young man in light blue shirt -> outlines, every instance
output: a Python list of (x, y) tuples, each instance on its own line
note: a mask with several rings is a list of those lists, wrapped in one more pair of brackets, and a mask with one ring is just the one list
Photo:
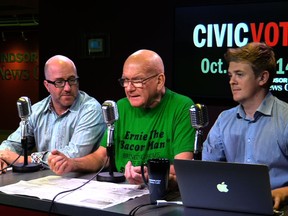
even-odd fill
[(266, 164), (269, 168), (272, 193), (274, 201), (274, 208), (278, 209), (280, 204), (287, 200), (288, 194), (288, 104), (272, 95), (269, 89), (274, 77), (276, 73), (276, 62), (274, 53), (272, 48), (263, 43), (252, 42), (243, 47), (234, 49), (228, 49), (225, 58), (229, 64), (228, 73), (230, 80), (229, 81), (234, 101), (238, 102), (239, 105), (221, 113), (208, 134), (207, 138), (203, 145), (202, 160), (221, 161), (258, 164)]

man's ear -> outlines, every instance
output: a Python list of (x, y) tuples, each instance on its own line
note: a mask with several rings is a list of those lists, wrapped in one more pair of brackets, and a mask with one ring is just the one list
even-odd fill
[(161, 86), (161, 89), (165, 84), (165, 77), (164, 73), (163, 73), (159, 75), (158, 78), (158, 84), (162, 85)]
[(264, 85), (268, 82), (269, 76), (270, 75), (268, 71), (263, 71), (259, 77), (259, 84), (263, 86)]

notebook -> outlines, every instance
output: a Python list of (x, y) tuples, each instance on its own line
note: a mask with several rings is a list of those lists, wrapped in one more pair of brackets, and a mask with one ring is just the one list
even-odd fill
[(203, 161), (199, 160), (188, 160), (174, 159), (174, 165), (182, 201), (184, 206), (189, 207), (220, 210), (225, 211), (249, 213), (267, 215), (273, 215), (273, 201), (271, 193), (270, 182), (268, 170), (268, 167), (264, 165), (242, 164), (238, 163), (216, 162)]

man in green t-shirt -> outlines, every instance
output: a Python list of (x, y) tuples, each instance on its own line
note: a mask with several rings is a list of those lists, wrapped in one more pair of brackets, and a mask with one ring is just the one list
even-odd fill
[[(114, 132), (115, 164), (117, 171), (124, 173), (128, 182), (135, 184), (139, 184), (144, 183), (141, 174), (141, 164), (152, 158), (168, 158), (171, 164), (170, 168), (169, 185), (175, 185), (176, 181), (176, 177), (173, 162), (173, 158), (184, 159), (193, 159), (193, 153), (195, 134), (195, 129), (191, 127), (189, 109), (194, 103), (192, 99), (174, 92), (165, 87), (165, 81), (164, 66), (161, 57), (153, 51), (144, 49), (137, 51), (128, 57), (124, 64), (122, 76), (119, 80), (121, 86), (124, 87), (126, 97), (119, 100), (117, 103), (119, 114), (119, 118), (114, 124)], [(71, 159), (66, 157), (56, 150), (51, 153), (55, 156), (50, 158), (49, 165), (52, 171), (60, 175), (73, 171), (86, 171), (94, 172), (99, 170), (104, 166), (107, 159), (107, 130), (99, 148), (94, 152), (84, 157)]]

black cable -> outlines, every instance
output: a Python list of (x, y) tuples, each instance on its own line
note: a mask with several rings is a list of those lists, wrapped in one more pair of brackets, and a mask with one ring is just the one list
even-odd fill
[(96, 178), (96, 177), (104, 168), (108, 162), (108, 156), (107, 159), (105, 163), (103, 165), (99, 171), (83, 184), (73, 189), (70, 189), (65, 191), (59, 192), (59, 193), (55, 195), (51, 202), (51, 203), (48, 213), (49, 216), (51, 215), (53, 206), (54, 206), (55, 200), (58, 196), (64, 193), (66, 193), (74, 191), (78, 189), (79, 189), (87, 184), (92, 180)]
[(168, 206), (174, 205), (178, 205), (183, 206), (183, 205), (182, 201), (170, 201), (162, 200), (158, 200), (154, 203), (142, 204), (135, 207), (129, 212), (129, 216), (134, 216), (139, 209), (145, 206), (151, 205), (152, 206), (157, 206), (157, 208)]
[(14, 165), (18, 159), (22, 156), (23, 152), (23, 148), (20, 154), (18, 154), (18, 156), (12, 163), (5, 167), (0, 170), (0, 172), (4, 172), (2, 171), (6, 170)]
[(134, 216), (139, 209), (146, 206), (150, 205), (154, 205), (156, 204), (147, 203), (146, 204), (142, 204), (135, 207), (129, 212), (129, 216)]

